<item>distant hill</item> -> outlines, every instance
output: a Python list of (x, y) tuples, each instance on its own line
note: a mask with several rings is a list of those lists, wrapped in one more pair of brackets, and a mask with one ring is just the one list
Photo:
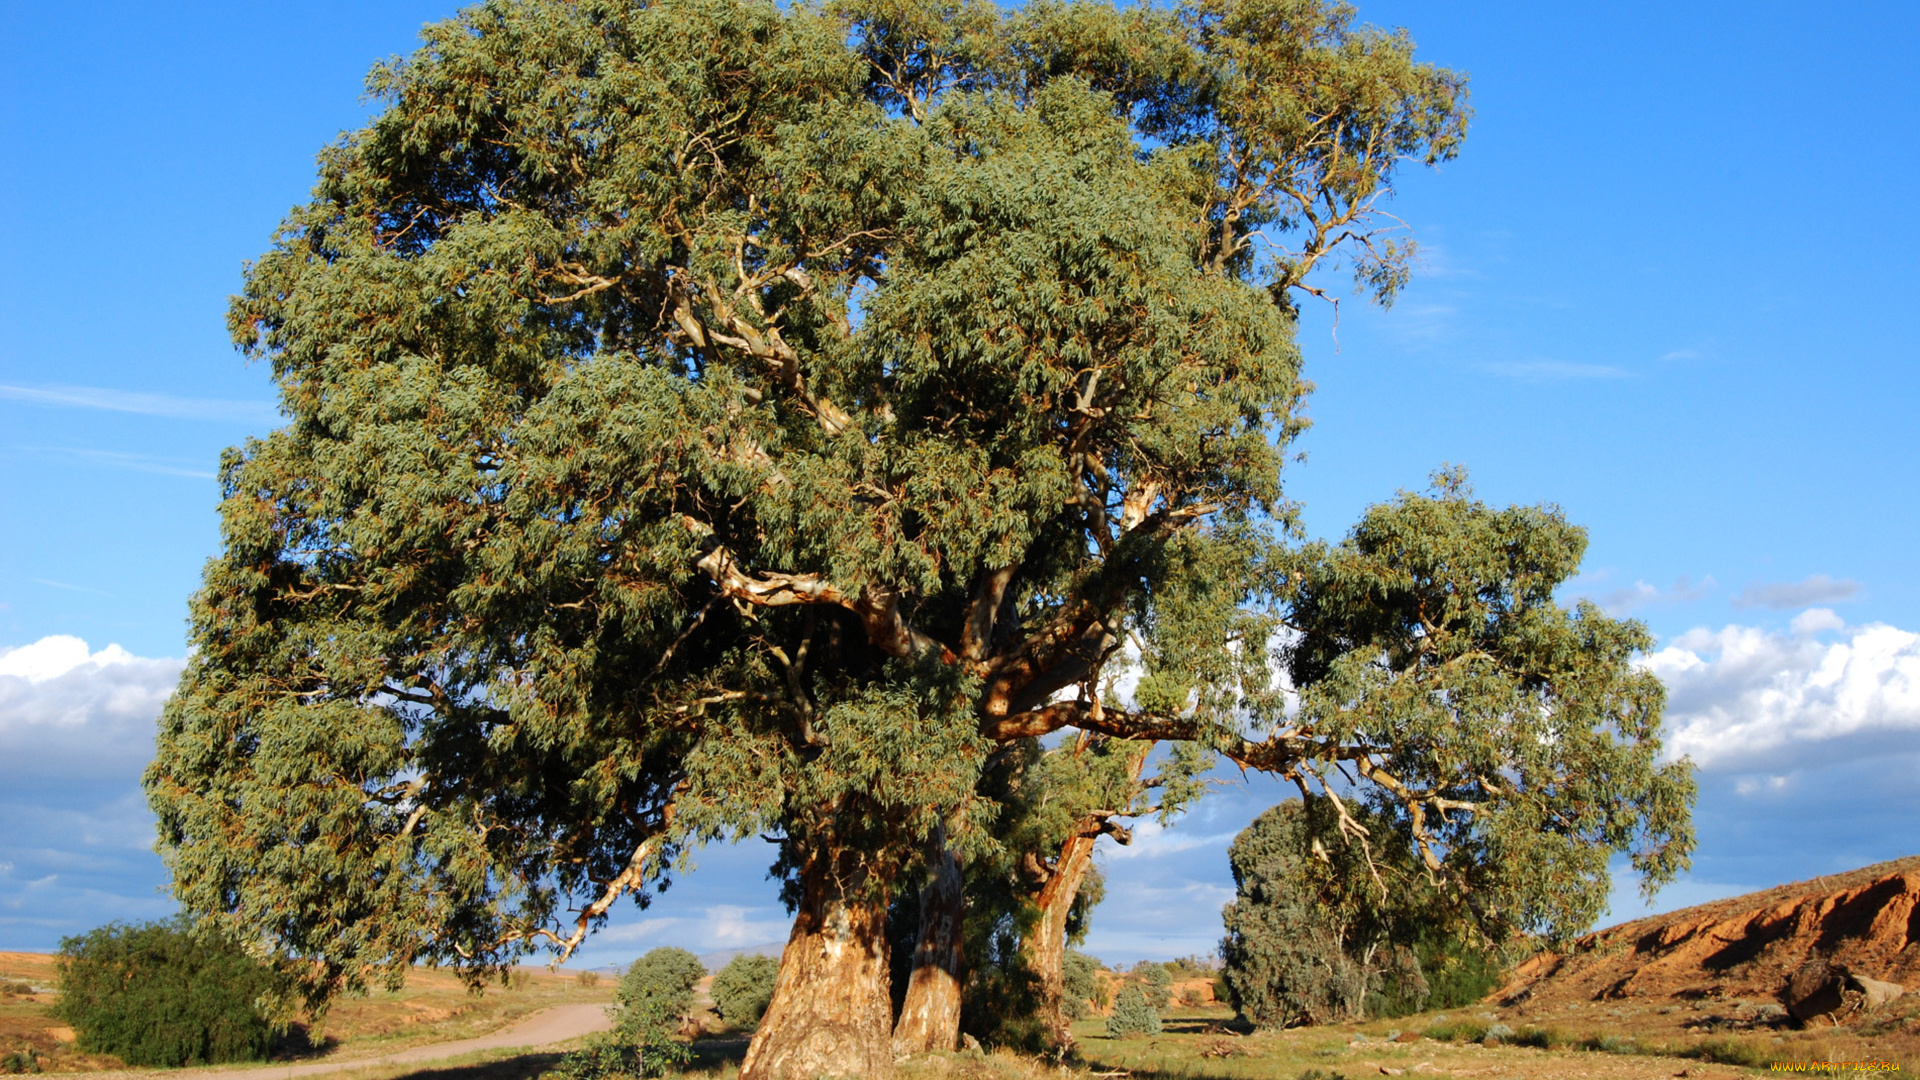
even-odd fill
[(1920, 855), (1624, 923), (1579, 938), (1564, 951), (1544, 953), (1518, 966), (1497, 996), (1503, 1004), (1537, 1012), (1607, 1003), (1608, 1007), (1654, 1006), (1682, 1023), (1692, 1023), (1715, 1002), (1785, 1003), (1789, 979), (1812, 958), (1822, 957), (1859, 975), (1920, 990)]
[(779, 959), (785, 947), (786, 941), (776, 941), (747, 946), (737, 949), (716, 951), (699, 955), (698, 959), (711, 972), (717, 972), (735, 957), (743, 955), (760, 955)]

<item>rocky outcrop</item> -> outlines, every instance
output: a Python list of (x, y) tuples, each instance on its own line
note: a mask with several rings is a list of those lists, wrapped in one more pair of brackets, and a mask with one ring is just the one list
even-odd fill
[(1544, 953), (1519, 966), (1499, 995), (1505, 1003), (1637, 999), (1769, 999), (1783, 1004), (1796, 1019), (1833, 1018), (1876, 1009), (1900, 995), (1902, 986), (1920, 985), (1920, 856), (1769, 890), (1612, 927), (1581, 938), (1564, 952)]

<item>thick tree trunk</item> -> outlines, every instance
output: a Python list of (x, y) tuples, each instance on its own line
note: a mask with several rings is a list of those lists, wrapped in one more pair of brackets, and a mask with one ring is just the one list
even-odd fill
[(870, 882), (856, 852), (844, 851), (810, 854), (802, 871), (802, 903), (783, 955), (773, 999), (752, 1040), (739, 1073), (740, 1080), (815, 1080), (822, 1077), (857, 1077), (866, 1080), (885, 1080), (894, 1074), (894, 1057), (890, 1041), (891, 1002), (888, 988), (887, 897), (883, 883)]
[(920, 892), (919, 934), (904, 1002), (892, 1036), (895, 1054), (904, 1055), (957, 1048), (965, 958), (963, 934), (965, 903), (961, 867), (957, 856), (946, 844), (943, 829), (933, 837), (928, 882)]
[(1062, 847), (1052, 873), (1036, 899), (1040, 913), (1021, 948), (1030, 970), (1038, 978), (1040, 995), (1040, 1019), (1045, 1023), (1055, 1047), (1070, 1047), (1073, 1041), (1065, 1008), (1063, 968), (1069, 915), (1091, 863), (1097, 833), (1081, 832), (1069, 837)]

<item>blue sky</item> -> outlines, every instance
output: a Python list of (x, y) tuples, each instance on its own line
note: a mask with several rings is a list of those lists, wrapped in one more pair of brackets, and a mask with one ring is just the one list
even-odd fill
[[(1442, 462), (1464, 463), (1489, 502), (1558, 502), (1593, 535), (1578, 593), (1645, 620), (1661, 640), (1650, 662), (1673, 686), (1670, 734), (1703, 764), (1696, 871), (1657, 899), (1660, 909), (1920, 851), (1920, 596), (1911, 562), (1919, 535), (1913, 443), (1920, 397), (1912, 118), (1920, 112), (1915, 5), (1441, 3), (1363, 2), (1362, 21), (1411, 29), (1424, 57), (1471, 73), (1477, 117), (1459, 161), (1404, 177), (1393, 206), (1428, 253), (1412, 285), (1389, 313), (1348, 298), (1339, 314), (1311, 307), (1301, 333), (1315, 392), (1305, 460), (1286, 479), (1312, 533), (1336, 537), (1368, 503), (1417, 486)], [(410, 50), (419, 26), (452, 6), (405, 2), (0, 5), (0, 780), (0, 948), (43, 948), (100, 922), (169, 911), (137, 782), (156, 712), (184, 652), (185, 598), (217, 542), (213, 472), (219, 450), (275, 422), (267, 374), (230, 351), (223, 324), (226, 299), (285, 211), (306, 194), (317, 149), (367, 116), (360, 81), (371, 61)], [(1224, 844), (1280, 790), (1261, 781), (1226, 788), (1185, 821), (1104, 856), (1111, 884), (1089, 947), (1112, 961), (1206, 951), (1229, 890)], [(763, 876), (766, 851), (713, 850), (650, 911), (625, 911), (586, 958), (614, 962), (661, 942), (708, 950), (782, 939), (786, 920)], [(1642, 911), (1626, 881), (1615, 915)]]

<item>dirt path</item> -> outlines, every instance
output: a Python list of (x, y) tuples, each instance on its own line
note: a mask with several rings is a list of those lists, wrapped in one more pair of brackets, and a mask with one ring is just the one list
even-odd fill
[(480, 1051), (513, 1048), (539, 1049), (612, 1027), (604, 1003), (564, 1004), (536, 1012), (501, 1030), (475, 1038), (418, 1046), (379, 1055), (266, 1066), (147, 1070), (62, 1074), (62, 1078), (166, 1077), (170, 1080), (286, 1080), (345, 1071), (438, 1061)]

